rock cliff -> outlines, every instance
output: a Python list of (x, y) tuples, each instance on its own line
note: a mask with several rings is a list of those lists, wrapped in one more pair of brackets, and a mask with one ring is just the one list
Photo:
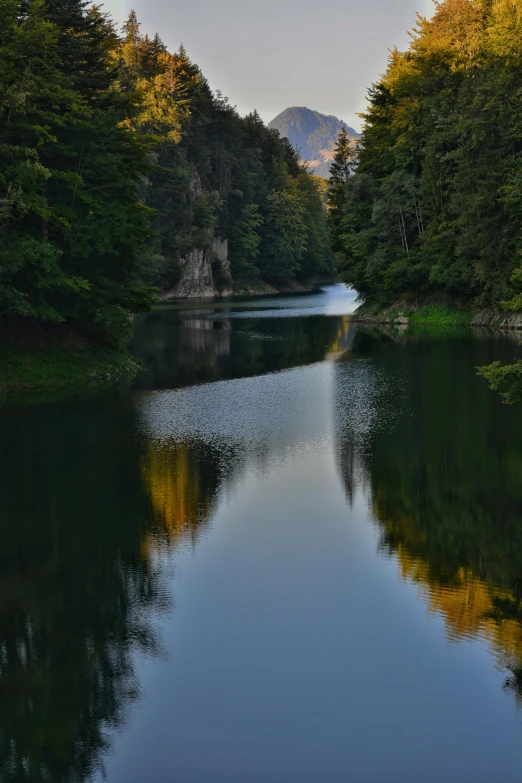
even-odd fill
[(232, 279), (228, 249), (228, 240), (216, 237), (212, 239), (210, 247), (201, 249), (195, 248), (186, 256), (182, 263), (183, 272), (179, 283), (173, 288), (163, 293), (160, 298), (165, 301), (189, 298), (212, 298), (216, 296), (227, 296), (232, 295)]

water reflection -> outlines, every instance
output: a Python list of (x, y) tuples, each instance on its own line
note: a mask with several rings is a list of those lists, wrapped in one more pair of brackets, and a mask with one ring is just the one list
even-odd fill
[[(433, 338), (359, 331), (355, 340), (350, 316), (298, 318), (279, 322), (231, 319), (218, 329), (212, 312), (160, 323), (185, 341), (172, 369), (166, 357), (167, 332), (151, 350), (161, 387), (170, 377), (203, 380), (207, 361), (226, 382), (5, 411), (0, 418), (4, 446), (0, 465), (0, 780), (78, 782), (101, 774), (117, 729), (144, 710), (133, 735), (142, 766), (132, 769), (129, 745), (117, 755), (110, 782), (141, 780), (144, 768), (157, 780), (216, 780), (215, 760), (223, 780), (244, 780), (260, 763), (259, 780), (274, 780), (273, 769), (286, 781), (343, 779), (349, 770), (359, 779), (388, 779), (388, 763), (403, 771), (403, 780), (417, 780), (426, 755), (440, 764), (426, 780), (441, 780), (455, 759), (441, 759), (432, 735), (450, 750), (454, 724), (429, 691), (419, 700), (417, 684), (428, 677), (443, 702), (458, 680), (440, 648), (426, 652), (418, 617), (403, 597), (412, 583), (431, 614), (443, 620), (450, 645), (482, 641), (493, 651), (511, 699), (503, 697), (497, 680), (494, 690), (507, 705), (522, 698), (522, 413), (504, 407), (474, 375), (473, 367), (511, 352), (510, 343), (464, 336)], [(180, 610), (176, 553), (205, 554)], [(471, 717), (458, 770), (481, 771), (484, 758), (472, 752), (478, 724), (463, 696), (462, 715)], [(145, 661), (168, 667), (157, 683), (147, 712), (141, 692)], [(406, 754), (400, 723), (414, 731), (423, 722)], [(281, 363), (308, 365), (265, 376)], [(388, 577), (395, 563), (402, 582), (395, 586)], [(376, 738), (384, 750), (381, 762), (373, 751)], [(502, 711), (503, 729), (512, 725)], [(502, 747), (513, 748), (511, 735)]]
[(164, 544), (171, 546), (188, 539), (194, 544), (211, 517), (221, 483), (224, 477), (222, 460), (218, 451), (210, 444), (200, 440), (155, 439), (151, 436), (146, 443), (141, 460), (141, 467), (144, 484), (152, 505), (152, 525), (144, 545), (149, 552)]
[(137, 653), (149, 659), (165, 654), (162, 637), (157, 628), (157, 617), (172, 610), (169, 567), (157, 556), (164, 547), (172, 548), (187, 541), (193, 545), (210, 518), (220, 485), (232, 466), (209, 443), (198, 440), (144, 438), (133, 400), (125, 393), (102, 398), (4, 411), (1, 420), (2, 441), (10, 447), (0, 452), (0, 718), (0, 781), (85, 781), (103, 768), (115, 731), (126, 724), (131, 706), (140, 698), (141, 686), (134, 667)]
[(139, 472), (140, 456), (135, 434), (133, 409), (127, 396), (99, 403), (14, 409), (2, 418), (2, 442), (10, 447), (0, 452), (0, 731), (0, 779), (22, 781), (83, 781), (101, 764), (109, 745), (109, 732), (125, 722), (128, 706), (137, 699), (141, 687), (134, 674), (133, 655), (138, 649), (153, 657), (161, 646), (151, 624), (152, 615), (166, 609), (170, 603), (159, 570), (143, 553), (142, 544), (148, 528), (149, 502)]
[[(296, 308), (283, 311), (270, 311), (261, 319), (259, 311), (224, 312), (216, 309), (180, 310), (175, 307), (162, 307), (142, 317), (136, 330), (134, 350), (143, 362), (145, 370), (137, 385), (142, 389), (169, 389), (221, 380), (254, 376), (308, 364), (323, 360), (328, 354), (348, 351), (355, 336), (355, 328), (348, 313), (334, 317), (316, 313), (322, 309), (315, 307), (307, 314)], [(329, 298), (323, 305), (323, 309), (328, 310)]]
[[(136, 653), (155, 658), (162, 650), (162, 639), (155, 629), (158, 614), (172, 609), (168, 576), (158, 552), (187, 542), (193, 545), (210, 520), (224, 482), (240, 475), (247, 455), (267, 465), (280, 447), (313, 437), (318, 425), (312, 413), (296, 427), (286, 414), (300, 402), (301, 385), (289, 379), (285, 389), (274, 375), (260, 405), (255, 402), (258, 390), (247, 384), (231, 416), (216, 416), (229, 392), (221, 384), (200, 388), (204, 396), (199, 407), (196, 389), (142, 397), (137, 405), (126, 393), (73, 403), (4, 410), (1, 421), (3, 443), (10, 446), (0, 454), (0, 763), (0, 779), (22, 781), (84, 781), (104, 765), (115, 729), (124, 726), (131, 706), (139, 698), (141, 687), (135, 672)], [(309, 369), (318, 406), (325, 390), (318, 367)]]
[[(473, 367), (503, 351), (508, 358), (511, 350), (508, 340), (481, 340), (469, 335), (449, 339), (403, 338), (398, 347), (389, 342), (390, 335), (380, 335), (380, 345), (371, 334), (362, 332), (358, 340), (366, 349), (372, 340), (374, 352), (350, 365), (336, 365), (337, 455), (348, 498), (352, 501), (359, 485), (370, 486), (374, 519), (381, 533), (380, 551), (396, 559), (403, 579), (415, 583), (429, 610), (444, 617), (448, 639), (453, 643), (475, 638), (487, 639), (501, 667), (511, 671), (504, 686), (522, 700), (522, 419), (519, 412), (508, 409), (476, 382)], [(356, 387), (364, 401), (363, 406), (348, 405)]]

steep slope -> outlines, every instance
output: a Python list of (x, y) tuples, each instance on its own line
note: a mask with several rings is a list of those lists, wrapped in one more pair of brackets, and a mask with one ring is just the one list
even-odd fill
[(359, 138), (359, 133), (333, 115), (325, 115), (304, 107), (292, 107), (285, 110), (268, 124), (269, 128), (278, 130), (281, 135), (289, 139), (294, 147), (298, 148), (302, 159), (306, 161), (309, 168), (314, 170), (317, 175), (325, 178), (329, 177), (329, 170), (334, 148), (340, 131), (345, 127), (350, 137), (354, 139)]

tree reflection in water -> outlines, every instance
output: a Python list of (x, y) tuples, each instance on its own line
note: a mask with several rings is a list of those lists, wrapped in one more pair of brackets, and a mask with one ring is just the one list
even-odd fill
[[(362, 486), (369, 487), (374, 518), (381, 533), (380, 551), (397, 559), (402, 578), (416, 583), (430, 611), (443, 616), (450, 641), (481, 637), (487, 639), (500, 665), (511, 672), (504, 686), (522, 700), (522, 422), (521, 412), (504, 406), (478, 381), (473, 368), (500, 348), (495, 342), (455, 335), (450, 352), (444, 339), (396, 336), (378, 340), (364, 329), (355, 341), (365, 349), (354, 362), (337, 364), (335, 392), (338, 466), (350, 501)], [(508, 340), (500, 346), (509, 351)]]
[(0, 767), (3, 781), (84, 781), (102, 762), (109, 745), (109, 731), (124, 724), (129, 705), (139, 697), (139, 685), (134, 674), (133, 657), (138, 650), (154, 657), (162, 647), (150, 620), (169, 607), (169, 592), (150, 542), (162, 535), (172, 544), (189, 533), (192, 540), (207, 518), (218, 483), (210, 458), (200, 455), (196, 446), (139, 446), (131, 398), (117, 395), (95, 403), (82, 403), (39, 408), (12, 409), (2, 417), (3, 442), (11, 446), (0, 455)]
[[(210, 518), (222, 481), (234, 472), (252, 430), (259, 427), (259, 421), (244, 420), (243, 447), (237, 450), (229, 439), (214, 446), (190, 435), (156, 438), (140, 426), (133, 397), (124, 393), (56, 405), (3, 409), (0, 419), (4, 447), (0, 456), (0, 768), (6, 780), (82, 781), (103, 764), (111, 730), (124, 724), (129, 705), (140, 696), (133, 663), (136, 652), (156, 656), (162, 644), (153, 631), (153, 618), (169, 606), (169, 589), (157, 548), (195, 540)], [(218, 376), (261, 373), (342, 352), (351, 343), (350, 319), (289, 319), (281, 326), (267, 321), (260, 336), (251, 338), (252, 323), (241, 321), (238, 348), (230, 366), (226, 363), (229, 329), (202, 329), (199, 320), (179, 332), (192, 345), (196, 331), (198, 350), (191, 354), (196, 365), (214, 368)], [(257, 444), (258, 458), (268, 458), (267, 443)], [(160, 374), (169, 370), (159, 362)], [(193, 366), (185, 369), (193, 377)]]
[[(111, 730), (122, 725), (140, 690), (134, 671), (135, 653), (157, 656), (162, 646), (153, 629), (155, 616), (169, 608), (170, 587), (156, 551), (187, 542), (192, 546), (213, 515), (220, 492), (233, 475), (240, 476), (248, 459), (267, 464), (290, 446), (298, 450), (324, 433), (316, 418), (326, 391), (320, 387), (322, 369), (306, 369), (318, 384), (317, 395), (298, 418), (300, 382), (291, 375), (263, 379), (263, 395), (248, 381), (232, 406), (223, 403), (241, 390), (220, 384), (170, 395), (144, 395), (138, 407), (127, 394), (56, 406), (3, 410), (0, 421), (5, 446), (0, 457), (0, 764), (6, 781), (82, 781), (103, 764)], [(446, 340), (398, 337), (377, 344), (361, 330), (355, 344), (367, 353), (332, 367), (335, 397), (334, 416), (338, 466), (351, 503), (362, 489), (369, 498), (383, 553), (396, 559), (402, 578), (415, 583), (429, 608), (444, 618), (449, 639), (485, 638), (506, 672), (505, 688), (522, 699), (522, 412), (507, 408), (475, 377), (473, 366), (487, 363), (502, 352), (494, 342), (455, 336), (449, 352)], [(353, 332), (349, 319), (311, 320), (287, 328), (289, 341), (300, 338), (296, 359), (340, 358), (352, 344)], [(293, 360), (284, 341), (264, 340), (251, 362), (261, 372)], [(276, 325), (269, 325), (265, 334), (276, 337)]]
[(167, 389), (234, 378), (250, 377), (321, 361), (329, 354), (349, 350), (353, 337), (350, 316), (328, 317), (321, 315), (290, 318), (262, 318), (256, 317), (228, 318), (211, 310), (178, 311), (167, 307), (142, 316), (135, 334), (134, 351), (144, 364), (145, 372), (139, 382), (140, 388)]

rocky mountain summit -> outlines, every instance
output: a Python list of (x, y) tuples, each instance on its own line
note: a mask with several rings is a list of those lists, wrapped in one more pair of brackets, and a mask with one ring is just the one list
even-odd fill
[(360, 134), (354, 129), (333, 115), (325, 115), (304, 107), (291, 107), (282, 112), (268, 124), (269, 128), (278, 130), (281, 136), (288, 138), (294, 147), (298, 148), (302, 159), (307, 162), (308, 167), (313, 170), (315, 174), (328, 179), (330, 166), (338, 136), (344, 126), (353, 140), (360, 138)]

